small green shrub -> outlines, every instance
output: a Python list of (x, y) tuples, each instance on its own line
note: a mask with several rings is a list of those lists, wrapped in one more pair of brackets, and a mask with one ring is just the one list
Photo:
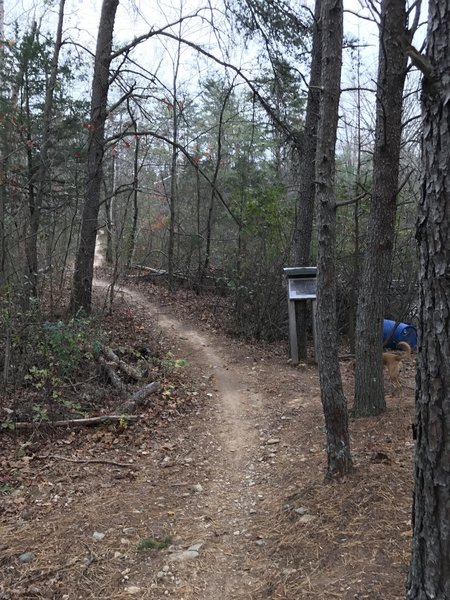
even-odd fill
[(157, 540), (153, 538), (145, 538), (140, 541), (138, 545), (138, 551), (142, 551), (146, 550), (151, 549), (161, 550), (167, 548), (172, 542), (172, 537), (166, 537), (161, 540)]
[(172, 372), (176, 369), (183, 368), (189, 365), (188, 360), (181, 358), (175, 359), (171, 353), (169, 352), (165, 358), (159, 361), (159, 365), (164, 374), (168, 374)]

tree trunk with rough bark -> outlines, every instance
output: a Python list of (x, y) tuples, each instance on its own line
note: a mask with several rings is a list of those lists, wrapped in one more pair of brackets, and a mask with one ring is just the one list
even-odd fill
[[(6, 278), (5, 266), (6, 262), (6, 241), (5, 228), (5, 209), (7, 197), (6, 184), (6, 180), (8, 164), (7, 158), (8, 154), (7, 131), (4, 125), (2, 139), (0, 143), (0, 288), (2, 288), (5, 282)], [(4, 40), (4, 0), (0, 0), (0, 40)], [(0, 60), (4, 61), (4, 53), (2, 48), (0, 48)], [(3, 89), (4, 87), (4, 82), (0, 81)]]
[(407, 600), (448, 600), (450, 596), (450, 286), (450, 104), (449, 100), (450, 78), (450, 0), (430, 0), (426, 57), (411, 57), (423, 71), (422, 96), (423, 130), (423, 163), (424, 177), (418, 219), (417, 233), (420, 263), (419, 277), (420, 311), (418, 369), (416, 400), (416, 423), (415, 486), (413, 513), (413, 536), (411, 561), (407, 589)]
[(327, 479), (338, 478), (347, 475), (352, 469), (347, 406), (343, 392), (338, 357), (337, 337), (335, 248), (336, 232), (335, 161), (335, 152), (340, 90), (340, 78), (342, 62), (343, 12), (342, 0), (323, 0), (321, 14), (322, 36), (322, 91), (317, 138), (316, 171), (316, 194), (318, 209), (318, 252), (317, 303), (317, 352), (321, 389), (321, 395), (325, 419), (328, 463), (326, 474)]
[(30, 176), (30, 209), (29, 228), (26, 239), (27, 270), (26, 275), (28, 292), (27, 296), (37, 296), (38, 278), (38, 242), (42, 207), (45, 197), (49, 194), (51, 177), (49, 155), (52, 134), (51, 129), (53, 112), (54, 96), (57, 81), (59, 65), (59, 58), (62, 45), (62, 37), (64, 20), (65, 0), (60, 0), (59, 6), (57, 30), (50, 71), (46, 92), (43, 112), (42, 133), (39, 156), (39, 165), (33, 165), (31, 150), (29, 154)]
[(356, 357), (354, 414), (359, 416), (380, 414), (386, 407), (384, 391), (382, 356), (382, 324), (386, 292), (390, 278), (396, 213), (402, 121), (403, 92), (407, 65), (407, 57), (400, 42), (406, 31), (406, 0), (382, 0), (380, 23), (380, 44), (376, 104), (376, 133), (373, 164), (373, 181), (372, 196), (367, 233), (367, 244), (363, 264), (357, 312), (355, 353)]
[[(294, 243), (296, 266), (309, 266), (311, 255), (311, 244), (313, 224), (315, 195), (315, 180), (317, 129), (319, 115), (321, 72), (321, 33), (320, 22), (321, 0), (316, 0), (312, 41), (312, 49), (309, 86), (306, 109), (305, 124), (299, 149), (299, 195), (297, 205), (297, 216)], [(300, 360), (307, 357), (307, 307), (305, 302), (298, 302), (296, 307), (298, 328), (297, 334), (298, 340), (298, 353)]]
[(119, 0), (103, 0), (96, 49), (92, 90), (89, 129), (87, 168), (87, 186), (81, 224), (80, 239), (76, 258), (72, 297), (72, 311), (76, 312), (81, 309), (88, 315), (91, 310), (93, 270), (96, 238), (98, 226), (98, 218), (100, 203), (100, 193), (102, 178), (102, 167), (105, 145), (104, 133), (107, 114), (107, 100), (109, 88), (109, 74), (115, 17)]
[(127, 259), (126, 264), (129, 269), (131, 267), (136, 245), (136, 239), (138, 227), (139, 206), (138, 205), (139, 177), (139, 172), (140, 168), (139, 163), (140, 138), (137, 134), (137, 124), (134, 120), (134, 129), (136, 134), (135, 143), (135, 147), (133, 165), (133, 190), (132, 194), (133, 210), (131, 229), (128, 240), (127, 249)]

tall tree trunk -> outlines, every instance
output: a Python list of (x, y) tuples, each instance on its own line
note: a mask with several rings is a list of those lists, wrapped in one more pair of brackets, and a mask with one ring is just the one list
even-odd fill
[(177, 212), (178, 196), (178, 184), (177, 180), (178, 174), (178, 146), (179, 111), (178, 90), (178, 74), (180, 62), (181, 45), (179, 41), (174, 65), (173, 82), (173, 117), (172, 121), (173, 133), (172, 157), (171, 164), (170, 195), (169, 208), (170, 212), (169, 223), (168, 258), (168, 283), (171, 290), (174, 288), (174, 272), (175, 250), (175, 233)]
[(316, 171), (316, 193), (318, 208), (318, 229), (317, 328), (317, 354), (319, 369), (322, 401), (325, 418), (328, 462), (326, 478), (340, 477), (350, 472), (352, 465), (348, 427), (348, 414), (346, 400), (343, 393), (338, 358), (337, 338), (335, 249), (336, 231), (335, 164), (335, 151), (340, 91), (340, 78), (342, 62), (343, 13), (342, 0), (323, 0), (321, 14), (322, 38), (322, 93), (317, 138)]
[(169, 228), (168, 251), (168, 277), (169, 287), (172, 291), (174, 287), (175, 236), (176, 221), (177, 209), (177, 171), (178, 173), (177, 164), (178, 150), (176, 145), (177, 141), (177, 129), (178, 125), (177, 120), (177, 110), (175, 106), (176, 102), (174, 102), (173, 137), (174, 144), (172, 148), (172, 152), (170, 184), (169, 213)]
[(5, 36), (4, 25), (4, 0), (0, 0), (0, 40), (4, 40)]
[(137, 133), (137, 125), (134, 121), (134, 129), (136, 133), (135, 140), (135, 147), (133, 165), (133, 192), (132, 196), (133, 204), (133, 210), (132, 223), (127, 248), (127, 255), (126, 264), (129, 269), (131, 266), (136, 244), (136, 238), (138, 222), (138, 199), (139, 177), (139, 157), (140, 139)]
[[(29, 291), (33, 296), (37, 296), (38, 272), (38, 240), (42, 206), (44, 198), (50, 191), (50, 172), (49, 149), (51, 141), (51, 125), (54, 95), (57, 79), (59, 63), (59, 57), (62, 44), (62, 36), (64, 17), (65, 0), (60, 0), (57, 30), (50, 70), (50, 74), (47, 86), (44, 105), (42, 123), (42, 133), (38, 165), (33, 164), (31, 148), (32, 141), (30, 136), (30, 143), (27, 151), (28, 157), (30, 178), (29, 187), (29, 200), (30, 214), (29, 231), (26, 238), (26, 251), (28, 267), (27, 275)], [(27, 103), (27, 112), (30, 110)]]
[[(299, 149), (299, 195), (297, 205), (297, 216), (294, 243), (296, 266), (309, 266), (310, 259), (315, 197), (315, 181), (317, 130), (319, 115), (321, 72), (322, 43), (320, 22), (321, 0), (316, 0), (312, 39), (312, 47), (310, 77), (306, 109), (305, 125)], [(298, 328), (297, 334), (298, 342), (298, 354), (300, 359), (306, 358), (307, 352), (307, 302), (298, 302), (296, 307)]]
[(219, 115), (217, 139), (217, 156), (211, 183), (211, 188), (210, 199), (207, 216), (205, 235), (206, 239), (205, 250), (205, 255), (203, 264), (199, 278), (199, 285), (201, 286), (209, 268), (211, 255), (212, 230), (214, 209), (215, 205), (216, 190), (221, 164), (222, 158), (223, 126), (224, 116), (229, 98), (235, 86), (230, 86), (226, 91), (223, 99)]
[[(27, 126), (26, 137), (27, 174), (28, 176), (27, 186), (28, 190), (28, 219), (24, 228), (25, 232), (24, 241), (26, 262), (24, 277), (23, 309), (28, 308), (30, 297), (37, 297), (37, 273), (38, 267), (37, 244), (37, 238), (40, 219), (40, 206), (38, 206), (36, 199), (35, 177), (37, 172), (33, 155), (33, 136), (31, 131), (32, 123), (30, 104), (30, 92), (28, 64), (24, 73), (24, 84), (23, 91), (25, 103), (25, 113)], [(32, 36), (36, 34), (34, 30)]]
[[(0, 143), (0, 290), (6, 280), (6, 241), (5, 218), (5, 211), (7, 194), (6, 187), (6, 180), (8, 165), (7, 157), (8, 153), (8, 137), (7, 133), (9, 128), (4, 124), (2, 128), (2, 139)], [(0, 40), (3, 40), (5, 36), (4, 27), (4, 0), (0, 0)], [(4, 61), (4, 56), (3, 47), (0, 47), (0, 60)], [(5, 88), (4, 82), (0, 81), (3, 90)], [(9, 115), (5, 115), (6, 123), (9, 119)]]
[(362, 150), (361, 127), (361, 87), (360, 83), (361, 61), (361, 57), (358, 49), (357, 68), (357, 108), (357, 152), (356, 171), (354, 185), (354, 194), (355, 200), (353, 208), (354, 237), (353, 248), (353, 254), (351, 262), (351, 287), (349, 295), (348, 328), (348, 332), (350, 351), (353, 355), (355, 352), (356, 320), (356, 315), (358, 299), (358, 290), (360, 278), (360, 227), (359, 223), (360, 205), (359, 195), (361, 192), (361, 162)]
[(106, 233), (105, 256), (105, 261), (106, 265), (111, 266), (114, 262), (114, 235), (116, 226), (115, 223), (114, 212), (116, 197), (117, 164), (117, 157), (113, 152), (110, 163), (110, 188), (109, 190), (106, 181), (107, 177), (104, 176), (103, 182), (104, 184), (105, 204), (104, 208), (105, 214), (105, 229)]
[(407, 589), (407, 600), (448, 600), (450, 596), (450, 331), (450, 111), (449, 95), (450, 75), (450, 0), (430, 0), (426, 58), (416, 54), (417, 64), (424, 72), (422, 88), (423, 138), (423, 182), (417, 229), (420, 262), (419, 279), (420, 310), (418, 369), (416, 400), (416, 428), (415, 481), (412, 554)]
[(3, 139), (1, 142), (0, 169), (0, 291), (6, 281), (6, 230), (5, 226), (6, 204), (6, 177), (8, 165), (7, 166), (6, 151), (6, 143)]
[(81, 224), (80, 240), (76, 258), (71, 305), (72, 311), (76, 312), (81, 308), (87, 315), (91, 312), (93, 268), (100, 202), (100, 194), (102, 178), (102, 167), (105, 145), (104, 133), (107, 114), (107, 100), (109, 88), (109, 73), (115, 17), (119, 0), (103, 0), (96, 48), (92, 89), (89, 130), (87, 165), (87, 186)]
[(390, 279), (397, 199), (402, 119), (402, 105), (407, 63), (407, 57), (399, 40), (406, 36), (406, 0), (382, 0), (380, 22), (380, 44), (376, 104), (376, 133), (373, 164), (373, 178), (372, 199), (368, 223), (367, 243), (361, 277), (361, 285), (358, 301), (356, 331), (356, 341), (355, 400), (353, 410), (356, 415), (373, 415), (383, 412), (386, 406), (385, 402), (382, 357), (382, 322), (385, 305), (386, 290)]

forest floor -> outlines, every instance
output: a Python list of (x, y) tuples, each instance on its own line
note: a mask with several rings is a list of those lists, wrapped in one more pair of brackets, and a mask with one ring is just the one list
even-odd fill
[[(402, 372), (403, 391), (394, 397), (387, 385), (387, 412), (379, 417), (350, 421), (354, 472), (345, 482), (325, 484), (323, 479), (326, 462), (325, 437), (317, 368), (312, 360), (295, 366), (287, 360), (286, 345), (238, 341), (224, 333), (216, 299), (200, 298), (185, 292), (173, 295), (150, 283), (138, 286), (128, 282), (117, 295), (113, 316), (102, 315), (103, 283), (97, 282), (96, 292), (99, 324), (108, 331), (111, 347), (156, 347), (166, 358), (161, 390), (154, 395), (136, 423), (1, 433), (0, 476), (0, 599), (113, 600), (132, 598), (158, 600), (169, 597), (176, 600), (349, 599), (391, 600), (403, 598), (409, 557), (412, 474), (412, 438), (414, 366), (411, 361)], [(346, 397), (352, 399), (353, 371), (349, 361), (341, 361)], [(78, 395), (89, 383), (87, 373), (80, 373), (74, 389)], [(105, 413), (111, 413), (112, 392), (103, 396)], [(148, 371), (146, 383), (155, 375)]]

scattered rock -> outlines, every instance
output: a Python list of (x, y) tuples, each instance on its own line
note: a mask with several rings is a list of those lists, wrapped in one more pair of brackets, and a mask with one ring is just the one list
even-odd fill
[(31, 562), (33, 559), (34, 561), (35, 555), (31, 552), (25, 552), (19, 556), (19, 561), (23, 564), (25, 564)]
[(303, 514), (298, 520), (298, 522), (303, 523), (308, 523), (315, 519), (315, 516), (308, 514)]
[(266, 443), (269, 445), (272, 445), (280, 443), (280, 439), (278, 438), (269, 438)]
[(93, 539), (96, 541), (101, 541), (105, 538), (105, 534), (100, 532), (95, 531), (93, 535)]
[(198, 543), (193, 545), (188, 548), (189, 551), (195, 551), (200, 552), (201, 548), (204, 546), (204, 542), (200, 542)]
[(199, 483), (192, 486), (192, 491), (196, 493), (201, 493), (203, 490), (203, 486)]
[(307, 510), (305, 507), (301, 507), (294, 509), (294, 512), (300, 515), (302, 515), (306, 514)]
[(177, 552), (171, 555), (169, 558), (170, 561), (178, 561), (182, 562), (195, 559), (199, 557), (199, 552), (198, 552), (194, 550), (184, 550), (186, 551)]
[(181, 561), (179, 562), (187, 561), (195, 559), (199, 557), (200, 550), (204, 544), (204, 542), (200, 542), (191, 546), (186, 550), (173, 553), (169, 558), (170, 561)]
[(136, 595), (141, 593), (141, 588), (137, 586), (132, 586), (125, 588), (125, 592), (131, 595)]

